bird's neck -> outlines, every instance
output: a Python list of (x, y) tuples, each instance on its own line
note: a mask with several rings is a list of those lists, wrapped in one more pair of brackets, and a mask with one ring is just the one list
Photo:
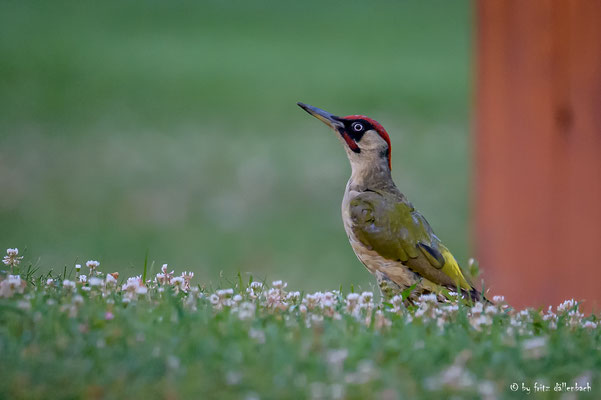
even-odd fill
[(352, 172), (349, 184), (351, 188), (361, 191), (368, 189), (391, 189), (396, 187), (392, 179), (391, 172), (387, 162), (366, 163), (364, 164), (355, 163), (351, 163), (352, 168)]

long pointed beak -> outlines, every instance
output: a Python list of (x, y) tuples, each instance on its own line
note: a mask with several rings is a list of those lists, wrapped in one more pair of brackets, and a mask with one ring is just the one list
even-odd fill
[(343, 128), (344, 124), (340, 120), (340, 118), (332, 114), (331, 114), (324, 110), (300, 102), (296, 103), (303, 109), (310, 114), (326, 124), (327, 125), (334, 129)]

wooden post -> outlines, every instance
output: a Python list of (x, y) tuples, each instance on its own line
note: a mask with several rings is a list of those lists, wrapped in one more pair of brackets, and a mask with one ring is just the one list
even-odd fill
[(599, 311), (601, 307), (601, 1), (585, 0), (502, 0), (476, 0), (477, 7), (475, 161), (475, 232), (476, 254), (484, 273), (484, 279), (492, 294), (503, 294), (513, 306), (549, 306), (570, 298), (583, 299), (586, 311)]

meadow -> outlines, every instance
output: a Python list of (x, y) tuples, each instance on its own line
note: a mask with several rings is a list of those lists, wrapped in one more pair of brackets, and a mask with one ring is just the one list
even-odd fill
[(145, 268), (142, 275), (129, 277), (107, 271), (94, 259), (58, 274), (40, 274), (10, 248), (0, 280), (0, 399), (115, 399), (130, 398), (161, 399), (421, 399), (444, 398), (467, 399), (514, 399), (519, 398), (554, 399), (599, 398), (601, 380), (601, 326), (596, 316), (584, 316), (573, 299), (545, 310), (514, 310), (499, 297), (492, 299), (496, 304), (470, 303), (449, 292), (446, 303), (438, 304), (434, 295), (422, 296), (415, 305), (405, 305), (403, 294), (380, 302), (371, 291), (339, 291), (301, 292), (282, 281), (265, 282), (239, 276), (222, 280), (217, 287), (206, 285), (189, 272), (173, 270), (166, 264), (152, 274)]
[(139, 275), (146, 253), (158, 266), (165, 262), (192, 271), (204, 281), (217, 281), (221, 275), (281, 276), (300, 290), (321, 290), (354, 284), (369, 289), (372, 279), (352, 252), (342, 227), (339, 204), (351, 169), (333, 133), (295, 106), (299, 100), (342, 115), (362, 113), (381, 121), (392, 137), (393, 174), (399, 186), (427, 218), (462, 263), (469, 258), (469, 97), (471, 12), (468, 1), (344, 2), (294, 1), (153, 1), (145, 5), (129, 2), (0, 1), (0, 226), (0, 244), (34, 256), (42, 269), (60, 271), (92, 256), (108, 268)]
[(373, 279), (352, 253), (341, 223), (340, 202), (351, 168), (334, 134), (295, 105), (299, 100), (340, 115), (365, 114), (383, 123), (391, 137), (393, 178), (464, 266), (470, 256), (470, 120), (472, 9), (468, 0), (348, 1), (128, 1), (34, 1), (0, 1), (0, 248), (10, 248), (0, 267), (0, 399), (383, 399), (432, 399), (599, 398), (601, 383), (601, 326), (597, 315), (584, 315), (573, 299), (545, 309), (516, 310), (497, 297), (494, 305), (468, 302), (450, 294), (442, 305), (427, 295), (411, 306), (402, 297), (381, 300)]

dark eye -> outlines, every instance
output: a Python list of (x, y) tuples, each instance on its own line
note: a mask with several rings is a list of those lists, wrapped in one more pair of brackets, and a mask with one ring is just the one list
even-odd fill
[(352, 124), (352, 128), (355, 132), (359, 132), (363, 131), (364, 127), (361, 123), (356, 122)]

